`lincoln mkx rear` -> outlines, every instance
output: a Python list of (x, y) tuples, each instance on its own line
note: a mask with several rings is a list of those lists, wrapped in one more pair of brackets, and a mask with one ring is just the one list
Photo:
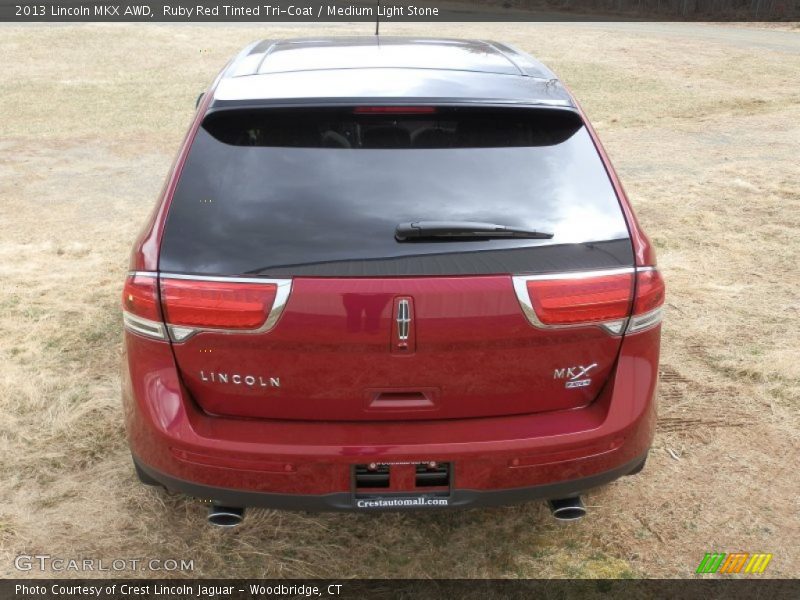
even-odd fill
[(205, 94), (155, 210), (135, 246), (124, 291), (125, 359), (123, 394), (130, 445), (140, 480), (210, 501), (213, 524), (236, 525), (249, 505), (304, 510), (396, 510), (480, 506), (543, 499), (560, 519), (582, 516), (581, 492), (642, 469), (654, 431), (658, 357), (664, 286), (650, 245), (595, 134), (573, 97), (544, 65), (508, 46), (489, 42), (388, 38), (262, 41), (245, 49), (227, 66)]

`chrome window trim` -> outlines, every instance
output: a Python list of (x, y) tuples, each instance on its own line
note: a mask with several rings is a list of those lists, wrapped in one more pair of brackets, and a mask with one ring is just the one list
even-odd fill
[(514, 290), (523, 312), (530, 324), (538, 329), (547, 330), (562, 330), (593, 326), (601, 328), (611, 335), (618, 336), (625, 332), (630, 318), (605, 321), (558, 325), (550, 325), (542, 323), (539, 319), (532, 305), (527, 288), (527, 281), (537, 281), (563, 279), (571, 279), (576, 280), (604, 276), (623, 274), (635, 274), (636, 267), (619, 268), (588, 271), (551, 273), (535, 275), (512, 276)]
[(245, 283), (270, 284), (277, 286), (276, 295), (268, 316), (263, 325), (258, 328), (245, 330), (241, 329), (212, 328), (208, 327), (194, 327), (175, 325), (167, 323), (167, 328), (173, 342), (180, 343), (201, 332), (211, 332), (223, 334), (246, 335), (260, 334), (270, 331), (277, 323), (287, 303), (291, 291), (292, 279), (276, 279), (241, 277), (199, 276), (182, 274), (160, 273), (160, 279), (166, 279), (196, 281), (206, 281), (228, 283)]
[(253, 277), (223, 276), (210, 276), (183, 274), (161, 273), (160, 276), (163, 279), (171, 279), (197, 281), (206, 281), (228, 283), (226, 282), (247, 283), (279, 284), (283, 282), (291, 282), (291, 279), (274, 279)]
[(523, 279), (524, 281), (543, 280), (570, 279), (584, 279), (593, 277), (608, 276), (622, 274), (631, 274), (636, 271), (636, 267), (624, 267), (620, 268), (608, 269), (574, 272), (565, 272), (549, 273), (533, 275), (527, 275), (513, 276), (517, 279)]
[(166, 333), (164, 324), (159, 321), (154, 321), (137, 316), (127, 311), (123, 310), (123, 320), (124, 328), (131, 332), (150, 338), (155, 339), (166, 340)]

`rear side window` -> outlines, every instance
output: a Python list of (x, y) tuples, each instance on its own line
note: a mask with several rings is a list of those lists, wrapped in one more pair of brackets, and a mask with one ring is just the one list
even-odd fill
[[(633, 263), (630, 241), (618, 201), (597, 151), (579, 116), (571, 111), (539, 108), (354, 107), (327, 109), (238, 109), (209, 113), (195, 138), (173, 198), (162, 245), (160, 267), (162, 271), (221, 275), (308, 276), (381, 276), (499, 274), (621, 266)], [(434, 240), (410, 244), (397, 241), (394, 233), (399, 224), (419, 221), (480, 222), (553, 233), (550, 239)]]

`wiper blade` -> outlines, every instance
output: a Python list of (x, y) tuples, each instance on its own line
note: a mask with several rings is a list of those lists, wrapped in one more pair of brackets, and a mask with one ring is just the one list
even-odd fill
[(395, 233), (395, 237), (398, 242), (410, 242), (428, 240), (449, 241), (477, 241), (495, 239), (512, 239), (516, 238), (533, 239), (551, 239), (554, 235), (553, 233), (521, 228), (512, 227), (491, 223), (468, 221), (418, 221), (398, 224)]

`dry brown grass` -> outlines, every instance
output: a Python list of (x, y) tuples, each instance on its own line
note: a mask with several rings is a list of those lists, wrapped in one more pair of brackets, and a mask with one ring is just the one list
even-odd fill
[(784, 48), (747, 47), (747, 30), (739, 28), (733, 42), (704, 38), (699, 25), (662, 36), (630, 24), (616, 32), (613, 25), (389, 25), (385, 32), (499, 38), (516, 44), (546, 60), (571, 86), (594, 121), (657, 248), (669, 286), (668, 315), (664, 330), (660, 426), (647, 469), (638, 477), (624, 479), (589, 495), (590, 517), (569, 527), (555, 524), (540, 504), (447, 514), (313, 515), (254, 510), (238, 531), (219, 531), (205, 527), (201, 505), (142, 487), (134, 480), (122, 426), (117, 369), (121, 337), (118, 298), (131, 241), (150, 208), (193, 110), (194, 97), (238, 48), (259, 37), (364, 32), (366, 26), (282, 27), (136, 26), (3, 27), (0, 31), (0, 347), (0, 483), (0, 575), (15, 576), (14, 555), (43, 553), (65, 557), (195, 559), (195, 576), (384, 576), (565, 577), (688, 576), (707, 550), (774, 552), (771, 576), (800, 576), (798, 447), (800, 299), (800, 95), (797, 84), (800, 53), (781, 37)]

